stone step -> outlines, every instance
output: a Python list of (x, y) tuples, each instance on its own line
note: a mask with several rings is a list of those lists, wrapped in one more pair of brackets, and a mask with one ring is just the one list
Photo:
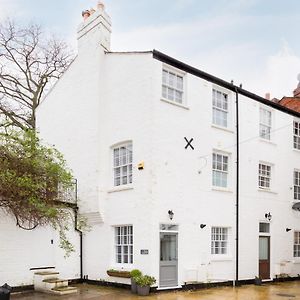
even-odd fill
[(73, 294), (78, 292), (78, 289), (75, 287), (71, 287), (67, 286), (69, 287), (62, 287), (54, 288), (48, 292), (50, 292), (50, 293), (58, 295), (62, 295)]
[(45, 288), (48, 290), (55, 288), (66, 287), (68, 286), (68, 280), (64, 279), (54, 278), (50, 278), (52, 279), (47, 279), (43, 280), (43, 283), (45, 283)]
[(59, 278), (58, 279), (59, 272), (53, 271), (40, 271), (34, 273), (34, 289), (37, 291), (41, 291), (50, 290), (53, 288), (59, 287), (62, 286), (66, 286), (68, 285), (68, 281), (62, 283), (60, 282), (56, 282)]

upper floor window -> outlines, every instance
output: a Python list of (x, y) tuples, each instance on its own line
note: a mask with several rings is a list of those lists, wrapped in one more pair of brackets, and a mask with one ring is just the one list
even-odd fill
[(272, 116), (271, 111), (268, 110), (263, 108), (260, 108), (260, 117), (259, 130), (259, 134), (261, 138), (269, 140), (271, 139), (271, 134)]
[(175, 72), (176, 71), (172, 71), (165, 69), (163, 69), (162, 78), (162, 97), (165, 99), (181, 104), (183, 104), (183, 75)]
[(300, 257), (300, 231), (295, 231), (294, 234), (294, 250), (293, 248), (294, 257)]
[(300, 200), (300, 171), (296, 170), (294, 170), (294, 200)]
[(259, 175), (258, 179), (259, 183), (259, 188), (268, 189), (270, 189), (271, 181), (271, 165), (260, 163), (259, 166)]
[(228, 252), (228, 228), (224, 227), (212, 227), (211, 230), (211, 254), (227, 254)]
[(294, 121), (294, 123), (293, 130), (294, 128), (293, 141), (294, 149), (296, 149), (300, 150), (300, 122), (296, 121)]
[(213, 89), (213, 124), (216, 125), (224, 127), (228, 127), (228, 111), (229, 107), (228, 102), (228, 96), (227, 94), (217, 90)]
[(133, 226), (131, 225), (129, 226), (121, 226), (115, 227), (115, 241), (116, 257), (116, 261), (117, 263), (128, 264), (132, 264), (133, 262)]
[(114, 186), (117, 186), (124, 185), (132, 183), (132, 159), (133, 161), (132, 152), (132, 143), (126, 143), (128, 144), (116, 146), (113, 150), (113, 166)]
[(228, 185), (228, 156), (220, 153), (213, 153), (212, 160), (212, 172), (213, 176), (212, 181), (213, 186), (226, 188)]

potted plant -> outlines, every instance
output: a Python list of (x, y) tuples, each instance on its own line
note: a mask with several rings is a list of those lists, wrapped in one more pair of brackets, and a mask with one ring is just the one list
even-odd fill
[(262, 279), (259, 277), (255, 276), (255, 280), (254, 281), (255, 285), (261, 285), (262, 283)]
[(136, 269), (135, 269), (130, 272), (131, 280), (131, 292), (136, 294), (137, 292), (137, 286), (136, 281), (135, 279), (140, 276), (142, 276), (142, 272), (140, 270)]
[(146, 275), (142, 275), (135, 278), (135, 279), (137, 286), (137, 291), (138, 295), (142, 296), (146, 296), (149, 295), (150, 291), (150, 286), (154, 284), (156, 281), (157, 280), (153, 277)]
[(117, 277), (126, 278), (130, 278), (131, 276), (130, 277), (130, 272), (128, 271), (121, 270), (109, 269), (108, 271), (107, 269), (107, 274), (110, 276)]

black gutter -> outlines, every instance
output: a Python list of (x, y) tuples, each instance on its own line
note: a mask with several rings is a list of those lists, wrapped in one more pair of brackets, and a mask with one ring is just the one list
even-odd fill
[(275, 102), (273, 102), (241, 88), (241, 87), (233, 85), (233, 84), (210, 74), (202, 71), (196, 68), (184, 63), (165, 54), (156, 50), (153, 50), (153, 58), (184, 71), (198, 77), (213, 83), (220, 86), (254, 100), (263, 104), (271, 107), (280, 111), (296, 117), (300, 119), (300, 113), (290, 109)]
[(239, 101), (238, 92), (236, 89), (236, 141), (236, 274), (235, 285), (237, 286), (239, 283), (239, 154), (240, 156), (239, 147)]

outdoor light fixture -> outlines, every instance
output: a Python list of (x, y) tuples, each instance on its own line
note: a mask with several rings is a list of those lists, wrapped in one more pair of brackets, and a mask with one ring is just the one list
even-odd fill
[(290, 228), (286, 228), (286, 232), (288, 232), (292, 230)]
[(200, 224), (200, 228), (202, 229), (206, 227), (206, 224)]
[(172, 220), (174, 216), (174, 214), (173, 210), (169, 210), (168, 213), (170, 220)]
[(272, 217), (271, 213), (269, 212), (270, 213), (265, 213), (265, 218), (269, 220), (267, 221), (271, 221)]

